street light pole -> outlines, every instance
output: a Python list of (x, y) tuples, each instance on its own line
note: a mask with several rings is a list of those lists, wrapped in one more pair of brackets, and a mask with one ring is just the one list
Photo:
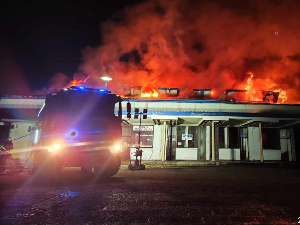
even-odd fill
[(107, 91), (107, 86), (108, 82), (112, 80), (112, 78), (105, 76), (101, 77), (101, 78), (105, 83), (105, 88)]

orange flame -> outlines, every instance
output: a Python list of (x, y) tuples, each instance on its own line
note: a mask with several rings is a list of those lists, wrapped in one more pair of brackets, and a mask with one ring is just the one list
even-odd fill
[(144, 98), (152, 98), (150, 97), (157, 98), (158, 97), (158, 93), (154, 88), (153, 91), (141, 93), (141, 97)]
[(85, 83), (90, 77), (90, 75), (83, 80), (78, 79), (74, 78), (67, 86), (69, 87), (74, 86), (79, 86)]
[(281, 101), (281, 103), (284, 103), (287, 99), (287, 95), (286, 91), (279, 89), (280, 90), (275, 90), (275, 92), (279, 92), (279, 96), (278, 97)]
[[(247, 91), (246, 95), (247, 101), (263, 101), (261, 100), (263, 99), (259, 98), (258, 93), (254, 86), (253, 79), (255, 75), (254, 72), (250, 72), (250, 71), (246, 73), (248, 74), (247, 75), (251, 76), (247, 79), (247, 83), (245, 89)], [(280, 103), (284, 103), (287, 99), (287, 95), (286, 91), (285, 91), (281, 89), (276, 89), (278, 90), (274, 90), (274, 92), (279, 92), (279, 94), (278, 98), (280, 101)], [(272, 83), (271, 83), (269, 88), (267, 89), (271, 90), (274, 88), (271, 88), (277, 85)]]
[(247, 75), (251, 76), (247, 79), (247, 86), (246, 84), (245, 90), (247, 90), (246, 97), (247, 95), (247, 100), (249, 101), (253, 101), (254, 99), (255, 89), (253, 87), (253, 82), (254, 72), (249, 72), (251, 71), (247, 72)]

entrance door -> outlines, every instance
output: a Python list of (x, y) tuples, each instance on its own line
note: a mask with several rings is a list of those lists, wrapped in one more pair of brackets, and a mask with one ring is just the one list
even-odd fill
[(248, 160), (248, 150), (247, 133), (247, 128), (240, 128), (240, 153), (241, 161)]
[(176, 144), (176, 126), (174, 125), (168, 125), (167, 130), (166, 141), (166, 157), (168, 161), (172, 161), (175, 160)]

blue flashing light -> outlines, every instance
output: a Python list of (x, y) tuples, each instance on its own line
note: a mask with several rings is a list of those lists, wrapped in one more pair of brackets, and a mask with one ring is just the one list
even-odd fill
[(112, 92), (104, 89), (97, 89), (89, 88), (81, 86), (72, 86), (71, 85), (70, 90), (79, 90), (90, 91), (95, 92), (106, 93), (110, 93)]

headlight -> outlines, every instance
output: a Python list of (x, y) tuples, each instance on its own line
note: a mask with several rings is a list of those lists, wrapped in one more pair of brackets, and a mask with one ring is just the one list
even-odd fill
[(121, 151), (121, 145), (120, 144), (116, 144), (111, 148), (110, 152), (113, 153), (117, 153)]
[(61, 148), (61, 145), (59, 144), (54, 144), (53, 146), (54, 150), (55, 148), (56, 150)]
[(61, 144), (55, 143), (57, 144), (55, 144), (51, 146), (49, 146), (48, 151), (54, 153), (58, 152), (61, 147)]

